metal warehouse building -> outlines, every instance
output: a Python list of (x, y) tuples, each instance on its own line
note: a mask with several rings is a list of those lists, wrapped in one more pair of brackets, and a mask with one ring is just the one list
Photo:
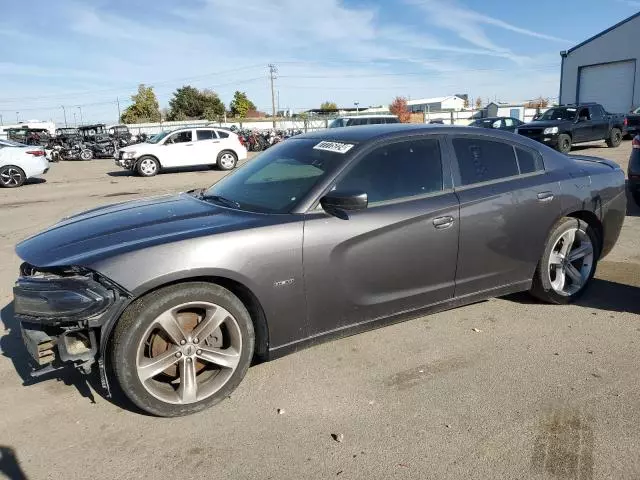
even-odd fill
[(635, 106), (640, 105), (640, 71), (638, 66), (640, 59), (640, 12), (630, 17), (565, 52), (561, 52), (562, 61), (560, 87), (560, 104), (594, 102), (601, 103), (609, 112), (622, 113), (628, 112)]

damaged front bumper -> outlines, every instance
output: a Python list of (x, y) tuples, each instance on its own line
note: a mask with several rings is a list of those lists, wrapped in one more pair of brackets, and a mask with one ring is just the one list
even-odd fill
[(70, 268), (39, 269), (27, 264), (22, 264), (19, 276), (14, 287), (14, 315), (20, 323), (23, 341), (34, 365), (32, 376), (38, 376), (68, 366), (79, 368), (86, 373), (90, 372), (93, 365), (98, 361), (103, 385), (108, 392), (103, 362), (101, 360), (101, 341), (105, 327), (111, 327), (128, 301), (130, 295), (125, 290), (96, 273), (85, 269)]

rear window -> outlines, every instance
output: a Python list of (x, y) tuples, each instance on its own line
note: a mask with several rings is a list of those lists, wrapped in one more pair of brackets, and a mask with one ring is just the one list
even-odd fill
[(544, 169), (543, 164), (541, 157), (537, 154), (528, 150), (516, 147), (517, 158), (520, 171), (521, 174), (531, 173), (533, 172), (540, 171)]
[(217, 131), (218, 136), (221, 138), (227, 138), (229, 137), (229, 133), (224, 131)]
[(198, 141), (203, 140), (209, 140), (217, 138), (215, 132), (212, 130), (197, 130), (197, 139)]
[(454, 138), (452, 141), (459, 166), (462, 185), (469, 185), (518, 175), (519, 171), (514, 149), (511, 145), (496, 141), (472, 138)]

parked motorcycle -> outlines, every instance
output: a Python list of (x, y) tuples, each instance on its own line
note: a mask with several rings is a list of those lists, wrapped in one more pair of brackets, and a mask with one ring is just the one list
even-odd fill
[(91, 153), (91, 158), (113, 158), (115, 153), (117, 149), (117, 146), (115, 142), (111, 140), (98, 142), (90, 143), (87, 146), (87, 147)]

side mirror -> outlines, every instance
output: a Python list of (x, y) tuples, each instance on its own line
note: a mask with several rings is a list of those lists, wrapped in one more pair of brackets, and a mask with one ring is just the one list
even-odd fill
[(333, 215), (340, 212), (362, 210), (367, 208), (368, 204), (368, 196), (366, 192), (360, 191), (331, 191), (320, 200), (321, 207), (329, 213)]

